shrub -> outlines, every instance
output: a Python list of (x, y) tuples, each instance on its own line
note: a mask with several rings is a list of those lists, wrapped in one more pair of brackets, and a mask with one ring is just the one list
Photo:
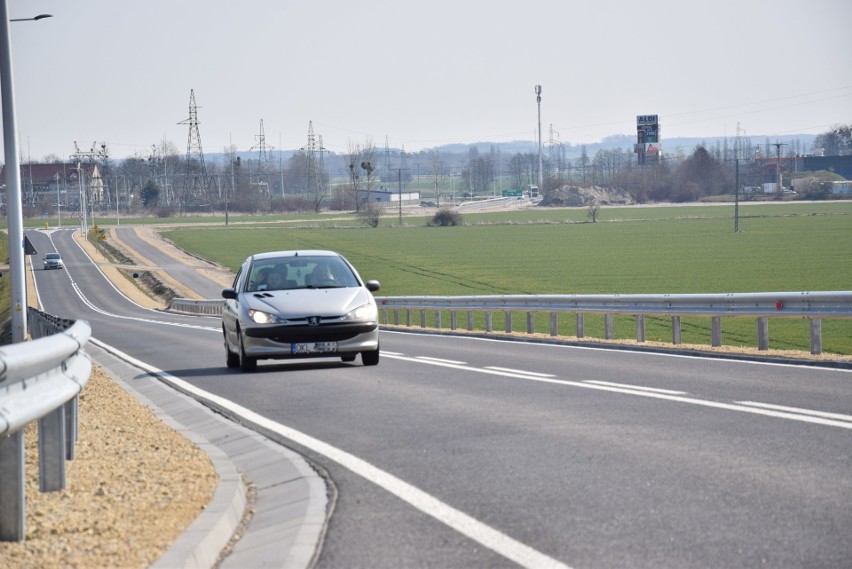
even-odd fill
[(463, 220), (461, 214), (451, 209), (444, 208), (437, 211), (435, 214), (427, 224), (429, 226), (435, 227), (436, 226), (458, 226), (463, 225)]

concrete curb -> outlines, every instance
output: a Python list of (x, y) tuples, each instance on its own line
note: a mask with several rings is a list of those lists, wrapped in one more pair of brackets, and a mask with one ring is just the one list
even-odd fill
[[(164, 569), (212, 567), (218, 562), (221, 568), (276, 567), (299, 569), (311, 566), (324, 537), (328, 513), (328, 496), (326, 482), (302, 456), (257, 432), (214, 411), (193, 394), (187, 394), (164, 378), (156, 377), (139, 362), (92, 338), (85, 349), (101, 367), (131, 394), (150, 408), (167, 424), (185, 436), (207, 453), (219, 476), (219, 484), (209, 505), (152, 567)], [(253, 515), (245, 528), (239, 528), (247, 503), (246, 483), (251, 483), (257, 490), (257, 499), (253, 504)], [(218, 559), (238, 528), (241, 534), (225, 558)]]
[[(189, 440), (207, 454), (218, 476), (218, 484), (211, 501), (159, 560), (152, 564), (152, 568), (169, 569), (173, 568), (188, 569), (212, 567), (231, 538), (243, 517), (247, 501), (245, 485), (235, 465), (224, 452), (174, 417), (178, 413), (186, 415), (187, 411), (207, 412), (203, 409), (190, 409), (199, 405), (189, 397), (178, 394), (171, 396), (179, 398), (172, 410), (166, 413), (151, 397), (151, 384), (147, 385), (146, 393), (135, 387), (128, 381), (127, 371), (139, 376), (140, 371), (95, 344), (91, 343), (86, 350), (112, 379), (136, 399), (145, 405), (167, 425)], [(129, 369), (119, 369), (121, 363)]]

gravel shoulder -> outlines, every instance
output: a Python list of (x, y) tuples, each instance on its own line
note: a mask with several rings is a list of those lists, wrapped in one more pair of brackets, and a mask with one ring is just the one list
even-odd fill
[(95, 365), (91, 378), (79, 397), (79, 435), (75, 460), (67, 461), (66, 490), (47, 493), (39, 492), (37, 447), (38, 433), (35, 423), (25, 429), (26, 474), (26, 539), (22, 542), (0, 542), (0, 566), (24, 568), (145, 567), (159, 559), (210, 502), (218, 482), (217, 474), (206, 454), (163, 422), (148, 408), (140, 403), (102, 370)]

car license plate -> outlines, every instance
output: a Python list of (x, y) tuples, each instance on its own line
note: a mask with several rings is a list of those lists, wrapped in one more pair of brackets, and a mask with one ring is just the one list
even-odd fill
[(291, 353), (294, 354), (332, 353), (337, 351), (338, 346), (336, 342), (316, 342), (314, 343), (299, 343), (291, 345)]

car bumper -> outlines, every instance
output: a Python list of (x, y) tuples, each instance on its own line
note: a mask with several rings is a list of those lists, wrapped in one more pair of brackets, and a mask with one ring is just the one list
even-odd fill
[[(333, 357), (338, 354), (357, 353), (379, 349), (379, 331), (377, 323), (340, 325), (311, 327), (307, 326), (280, 326), (243, 329), (243, 348), (247, 356), (252, 357), (272, 359), (311, 357)], [(313, 354), (293, 354), (292, 349), (293, 344), (315, 343), (318, 342), (336, 342), (337, 351)]]

